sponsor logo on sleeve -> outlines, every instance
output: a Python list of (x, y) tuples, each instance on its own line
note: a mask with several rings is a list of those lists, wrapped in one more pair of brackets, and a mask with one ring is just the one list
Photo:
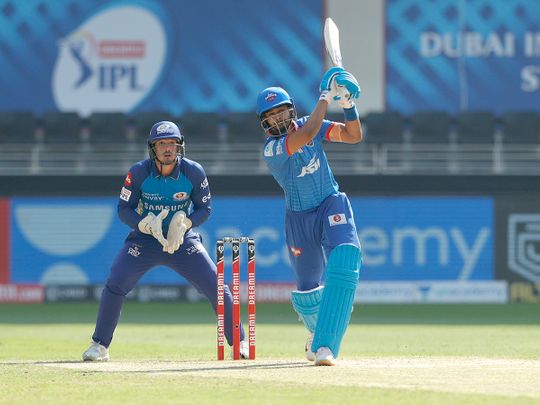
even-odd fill
[(125, 187), (130, 187), (132, 184), (132, 175), (129, 171), (125, 179), (124, 184)]
[(124, 187), (123, 186), (120, 195), (120, 199), (124, 200), (124, 201), (128, 202), (130, 198), (132, 192)]
[(128, 248), (128, 254), (132, 255), (134, 257), (138, 257), (141, 253), (141, 251), (139, 249), (139, 245), (133, 244), (132, 246)]
[(273, 156), (273, 148), (275, 141), (276, 140), (271, 140), (271, 141), (267, 143), (264, 149), (264, 156), (269, 157)]
[(207, 203), (211, 198), (211, 194), (210, 193), (207, 195), (202, 197), (202, 201), (203, 203)]
[(330, 226), (333, 226), (345, 224), (347, 223), (347, 220), (345, 214), (341, 213), (337, 214), (335, 214), (328, 216), (328, 218)]
[(291, 253), (296, 257), (300, 256), (302, 252), (302, 248), (300, 247), (298, 247), (290, 246)]
[(202, 189), (207, 188), (209, 184), (208, 181), (208, 180), (205, 176), (205, 178), (201, 184), (200, 187)]

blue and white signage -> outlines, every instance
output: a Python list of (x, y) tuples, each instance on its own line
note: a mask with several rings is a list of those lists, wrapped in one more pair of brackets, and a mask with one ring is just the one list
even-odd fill
[[(422, 281), (480, 281), (493, 279), (493, 203), (491, 198), (455, 197), (351, 198), (362, 247), (364, 264), (360, 276), (362, 281)], [(116, 216), (116, 198), (92, 199), (14, 198), (12, 202), (11, 237), (11, 283), (74, 284), (100, 284), (106, 280), (111, 264), (129, 230)], [(215, 240), (224, 236), (251, 236), (256, 240), (257, 280), (261, 282), (294, 282), (284, 235), (284, 205), (282, 197), (215, 197), (211, 217), (199, 230), (211, 257), (215, 259)], [(172, 270), (161, 268), (148, 272), (141, 283), (161, 284), (185, 282)], [(230, 252), (226, 259), (230, 266)], [(242, 266), (246, 263), (244, 251)]]

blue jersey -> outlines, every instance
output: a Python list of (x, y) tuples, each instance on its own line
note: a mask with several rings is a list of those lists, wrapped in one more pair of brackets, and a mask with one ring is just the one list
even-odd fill
[[(329, 196), (338, 192), (338, 185), (333, 175), (323, 148), (323, 141), (329, 141), (328, 137), (334, 123), (324, 119), (320, 129), (313, 140), (296, 151), (288, 150), (288, 135), (277, 138), (269, 137), (266, 142), (263, 153), (264, 158), (271, 173), (284, 191), (287, 209), (293, 211), (303, 211), (317, 207)], [(308, 117), (297, 119), (296, 124), (300, 127), (304, 125)]]
[(153, 236), (143, 234), (138, 229), (138, 223), (151, 212), (157, 216), (164, 209), (169, 209), (169, 214), (163, 221), (163, 232), (166, 236), (172, 216), (180, 210), (184, 211), (191, 221), (194, 227), (200, 225), (208, 218), (211, 209), (210, 200), (211, 196), (208, 181), (201, 165), (194, 161), (181, 157), (170, 176), (161, 176), (153, 160), (147, 159), (132, 166), (125, 180), (118, 202), (118, 212), (120, 219), (134, 230), (134, 234), (129, 236)]

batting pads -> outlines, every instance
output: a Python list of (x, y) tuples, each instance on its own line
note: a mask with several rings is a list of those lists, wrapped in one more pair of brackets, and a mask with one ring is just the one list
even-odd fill
[(320, 304), (322, 297), (323, 286), (318, 287), (307, 291), (292, 291), (291, 299), (293, 307), (306, 327), (311, 333), (315, 332)]
[(332, 250), (326, 268), (326, 280), (319, 311), (312, 348), (314, 353), (321, 347), (328, 347), (337, 358), (342, 339), (349, 323), (358, 279), (361, 260), (361, 252), (359, 248), (353, 245), (340, 245)]

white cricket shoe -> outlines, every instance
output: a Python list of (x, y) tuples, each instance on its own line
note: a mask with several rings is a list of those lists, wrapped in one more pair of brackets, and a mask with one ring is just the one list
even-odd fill
[(84, 352), (82, 357), (84, 361), (109, 361), (109, 349), (104, 346), (96, 342), (92, 342), (89, 348)]
[(312, 352), (311, 348), (314, 336), (314, 334), (312, 333), (310, 333), (306, 341), (305, 348), (305, 355), (307, 360), (310, 361), (315, 361), (315, 354)]
[(327, 347), (320, 347), (317, 351), (315, 355), (315, 365), (318, 366), (334, 366), (336, 365), (336, 361), (331, 350)]
[[(240, 359), (249, 359), (249, 346), (248, 341), (244, 340), (240, 341), (240, 346), (239, 350), (240, 354)], [(234, 350), (232, 346), (231, 347), (231, 359), (234, 359)]]
[(244, 340), (240, 342), (240, 357), (243, 359), (249, 359), (249, 345), (247, 341), (245, 340)]

